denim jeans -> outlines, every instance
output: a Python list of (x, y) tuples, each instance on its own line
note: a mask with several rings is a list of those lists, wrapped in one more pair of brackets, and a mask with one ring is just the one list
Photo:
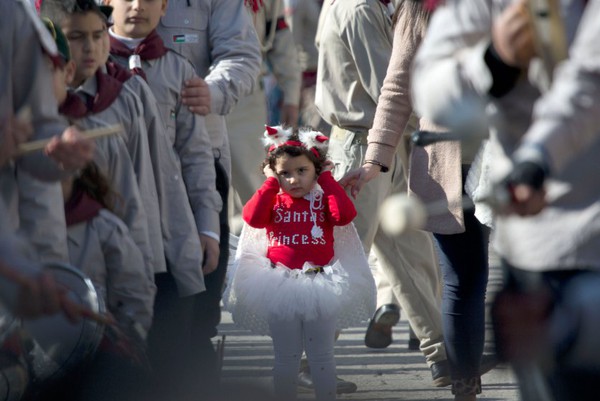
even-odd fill
[[(465, 232), (451, 235), (434, 234), (440, 250), (439, 254), (443, 285), (442, 302), (442, 321), (446, 351), (453, 379), (466, 379), (479, 376), (479, 367), (485, 339), (485, 297), (489, 271), (488, 256), (488, 249), (489, 229), (478, 221), (473, 210), (464, 210)], [(463, 176), (467, 175), (464, 170)]]

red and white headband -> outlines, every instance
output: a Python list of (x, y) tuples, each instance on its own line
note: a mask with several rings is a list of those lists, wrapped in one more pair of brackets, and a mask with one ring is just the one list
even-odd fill
[(311, 151), (317, 158), (328, 147), (328, 138), (320, 132), (309, 129), (300, 129), (298, 135), (299, 141), (290, 140), (292, 133), (292, 128), (285, 128), (281, 125), (272, 127), (265, 124), (265, 131), (262, 140), (265, 146), (268, 146), (268, 151), (271, 152), (278, 147), (286, 145), (291, 146), (298, 146), (303, 147)]

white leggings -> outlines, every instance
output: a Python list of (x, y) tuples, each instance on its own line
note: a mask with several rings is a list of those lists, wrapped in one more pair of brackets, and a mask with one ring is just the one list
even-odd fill
[(305, 350), (312, 375), (317, 401), (328, 401), (336, 399), (336, 371), (334, 355), (335, 319), (331, 318), (321, 318), (309, 321), (304, 321), (299, 319), (289, 320), (282, 320), (271, 318), (269, 323), (274, 349), (274, 384), (276, 399), (288, 401), (297, 399), (297, 380), (301, 356)]

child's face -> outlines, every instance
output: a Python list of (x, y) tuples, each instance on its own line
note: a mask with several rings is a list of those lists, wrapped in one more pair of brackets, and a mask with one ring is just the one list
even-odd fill
[(75, 66), (72, 60), (68, 61), (63, 67), (56, 67), (48, 57), (48, 63), (52, 71), (53, 91), (58, 104), (60, 105), (66, 100), (67, 96), (67, 89), (71, 82), (73, 78), (75, 71)]
[(282, 190), (294, 198), (301, 198), (310, 192), (314, 185), (317, 177), (315, 167), (312, 161), (306, 155), (292, 156), (285, 154), (277, 159), (275, 165), (275, 170)]
[(86, 80), (94, 75), (100, 66), (104, 63), (103, 58), (103, 50), (105, 35), (107, 36), (106, 25), (102, 18), (94, 12), (72, 14), (64, 20), (61, 27), (68, 40), (71, 52), (72, 59), (75, 63), (76, 69), (73, 86), (79, 86)]
[(101, 64), (103, 65), (107, 63), (109, 59), (110, 55), (110, 38), (108, 34), (104, 35), (104, 36), (101, 53), (102, 53), (101, 60)]
[(154, 29), (158, 26), (160, 19), (166, 13), (167, 0), (105, 0), (105, 4), (111, 5), (113, 8), (112, 16), (114, 24), (113, 29), (116, 34), (124, 37), (133, 38), (145, 38)]

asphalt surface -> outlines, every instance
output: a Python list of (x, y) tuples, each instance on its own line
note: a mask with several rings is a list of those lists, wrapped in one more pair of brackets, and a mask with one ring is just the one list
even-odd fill
[[(408, 351), (408, 323), (402, 316), (400, 322), (394, 327), (393, 334), (394, 342), (388, 348), (381, 350), (370, 349), (364, 346), (364, 335), (366, 326), (349, 328), (343, 331), (337, 342), (335, 351), (338, 377), (357, 383), (358, 389), (355, 393), (338, 395), (339, 400), (389, 400), (453, 400), (449, 387), (439, 388), (433, 386), (430, 372), (420, 351)], [(232, 390), (230, 400), (268, 400), (272, 384), (273, 353), (270, 338), (265, 336), (256, 336), (247, 331), (241, 330), (233, 324), (229, 313), (224, 312), (222, 322), (219, 328), (219, 340), (225, 335), (223, 367), (223, 382), (226, 388)], [(504, 365), (500, 365), (482, 377), (482, 393), (477, 400), (518, 400), (519, 398), (514, 376), (510, 368)], [(488, 305), (500, 283), (500, 273), (497, 267), (491, 267), (488, 289)], [(493, 351), (491, 329), (488, 318), (486, 336), (486, 354)], [(312, 393), (299, 392), (299, 399), (313, 399)], [(497, 264), (491, 259), (492, 266)]]

